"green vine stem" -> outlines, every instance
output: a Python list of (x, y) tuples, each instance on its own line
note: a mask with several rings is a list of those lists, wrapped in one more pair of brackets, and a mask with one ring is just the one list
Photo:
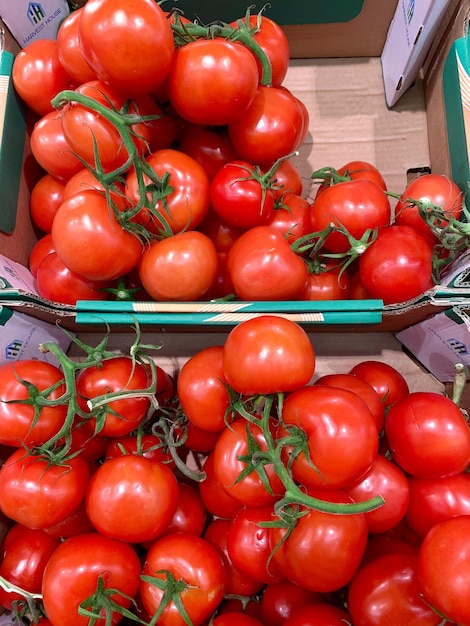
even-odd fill
[[(385, 503), (380, 495), (363, 502), (347, 503), (335, 503), (319, 499), (304, 492), (294, 480), (288, 468), (284, 463), (282, 457), (284, 448), (300, 442), (299, 438), (295, 439), (290, 436), (284, 438), (276, 439), (272, 435), (270, 427), (271, 415), (274, 402), (277, 399), (278, 409), (278, 414), (281, 415), (283, 399), (283, 394), (263, 396), (256, 399), (256, 403), (264, 402), (261, 418), (251, 413), (242, 401), (236, 402), (232, 408), (239, 413), (249, 422), (256, 424), (262, 429), (267, 447), (267, 451), (254, 451), (254, 458), (244, 457), (240, 460), (246, 461), (252, 471), (257, 471), (260, 475), (261, 480), (265, 481), (264, 466), (271, 463), (275, 472), (280, 479), (285, 489), (284, 496), (275, 503), (275, 513), (282, 518), (285, 509), (298, 506), (333, 514), (356, 514), (365, 513), (377, 509)], [(254, 399), (250, 399), (250, 404)]]

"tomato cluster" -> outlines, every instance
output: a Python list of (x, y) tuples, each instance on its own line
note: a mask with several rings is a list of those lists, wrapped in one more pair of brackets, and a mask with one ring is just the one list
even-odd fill
[(284, 84), (289, 62), (289, 45), (283, 30), (267, 16), (247, 14), (236, 21), (202, 26), (173, 11), (165, 12), (155, 1), (89, 0), (62, 23), (56, 40), (35, 40), (17, 55), (13, 70), (13, 85), (32, 113), (31, 151), (42, 172), (31, 193), (30, 215), (42, 235), (29, 260), (40, 296), (73, 306), (79, 299), (98, 300), (120, 298), (184, 301), (233, 297), (249, 300), (307, 300), (379, 298), (386, 304), (406, 301), (420, 295), (439, 280), (439, 269), (469, 243), (457, 226), (462, 210), (461, 192), (452, 181), (438, 175), (423, 176), (399, 195), (397, 210), (393, 211), (383, 176), (374, 165), (361, 161), (350, 162), (336, 170), (325, 168), (305, 180), (295, 164), (295, 154), (310, 129), (308, 109)]
[(236, 325), (219, 345), (203, 348), (185, 361), (179, 372), (166, 372), (151, 356), (150, 345), (142, 346), (138, 337), (129, 354), (108, 351), (106, 338), (95, 348), (79, 342), (84, 357), (72, 361), (52, 342), (42, 346), (58, 359), (58, 366), (40, 361), (20, 361), (0, 367), (0, 440), (3, 460), (0, 470), (0, 509), (6, 529), (0, 562), (0, 604), (38, 624), (81, 626), (89, 623), (209, 626), (265, 626), (412, 624), (470, 623), (466, 590), (469, 580), (468, 560), (470, 429), (465, 415), (450, 398), (432, 391), (410, 391), (404, 375), (385, 361), (363, 360), (347, 371), (319, 376), (315, 348), (306, 332), (293, 321), (267, 314)]

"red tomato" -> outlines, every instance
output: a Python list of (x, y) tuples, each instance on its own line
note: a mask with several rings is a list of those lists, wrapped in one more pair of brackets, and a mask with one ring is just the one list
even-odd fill
[(344, 374), (338, 373), (324, 375), (318, 378), (315, 382), (316, 385), (325, 385), (333, 387), (338, 387), (350, 390), (360, 396), (366, 403), (374, 418), (377, 428), (378, 433), (381, 433), (384, 425), (385, 415), (385, 410), (383, 402), (376, 390), (366, 381), (351, 373)]
[(470, 516), (464, 515), (445, 520), (433, 526), (424, 538), (419, 551), (418, 560), (418, 580), (424, 601), (451, 621), (461, 625), (470, 623), (470, 608), (466, 593), (470, 576)]
[(263, 592), (261, 599), (261, 610), (263, 622), (272, 626), (283, 626), (285, 620), (289, 618), (295, 609), (301, 606), (314, 602), (319, 602), (323, 601), (321, 594), (311, 591), (288, 580), (284, 580), (267, 584)]
[(283, 87), (273, 87), (259, 86), (251, 105), (239, 118), (228, 126), (229, 134), (235, 149), (240, 159), (263, 166), (268, 166), (281, 158), (290, 154), (299, 147), (303, 140), (306, 125), (305, 112), (298, 100), (289, 90)]
[(269, 186), (269, 182), (259, 173), (255, 167), (244, 161), (233, 161), (222, 166), (214, 176), (211, 186), (211, 207), (223, 221), (231, 226), (244, 230), (268, 223), (271, 219), (274, 209), (274, 193)]
[(215, 474), (214, 463), (214, 453), (209, 453), (203, 465), (203, 470), (205, 474), (205, 479), (199, 483), (199, 492), (206, 508), (213, 516), (225, 519), (229, 519), (233, 518), (242, 505), (240, 501), (233, 497), (226, 491), (218, 480)]
[[(218, 551), (208, 540), (184, 532), (170, 534), (160, 538), (154, 543), (146, 555), (143, 570), (143, 576), (156, 578), (165, 581), (170, 574), (176, 579), (179, 588), (177, 593), (192, 624), (200, 625), (212, 615), (224, 596), (226, 581), (224, 564)], [(143, 606), (149, 615), (153, 615), (160, 606), (164, 590), (144, 578), (140, 585), (140, 595)], [(186, 623), (172, 599), (163, 610), (159, 622), (164, 626), (184, 626)]]
[[(271, 80), (269, 84), (273, 86), (280, 86), (283, 82), (288, 70), (290, 57), (289, 43), (286, 35), (280, 26), (271, 19), (263, 15), (250, 15), (247, 23), (244, 19), (243, 24), (253, 30), (253, 38), (267, 56), (271, 70)], [(259, 59), (255, 54), (255, 59), (257, 63), (259, 72), (259, 79), (263, 79), (262, 67)], [(236, 27), (238, 21), (230, 22), (231, 26)]]
[(83, 165), (73, 152), (71, 147), (66, 140), (62, 128), (62, 122), (56, 111), (52, 111), (39, 119), (35, 124), (31, 132), (30, 141), (31, 152), (38, 163), (45, 171), (55, 178), (65, 181), (82, 169)]
[(101, 281), (112, 280), (124, 275), (137, 265), (142, 253), (142, 245), (137, 237), (123, 229), (110, 209), (106, 200), (98, 191), (85, 190), (64, 201), (55, 216), (52, 231), (53, 242), (59, 257), (70, 270), (88, 279)]
[(206, 215), (209, 209), (210, 199), (210, 181), (203, 167), (191, 157), (175, 149), (164, 149), (153, 153), (148, 157), (147, 162), (149, 169), (155, 173), (155, 178), (162, 183), (151, 181), (148, 175), (144, 175), (145, 191), (146, 196), (142, 199), (142, 193), (135, 171), (131, 172), (127, 177), (126, 186), (126, 195), (130, 203), (134, 207), (140, 206), (143, 200), (143, 206), (132, 219), (138, 223), (144, 225), (149, 232), (160, 234), (169, 230), (174, 234), (187, 230), (194, 229), (199, 225)]
[(178, 146), (179, 150), (195, 159), (205, 170), (210, 180), (212, 180), (219, 169), (225, 164), (237, 160), (237, 155), (229, 137), (224, 131), (193, 124), (188, 124), (184, 129), (179, 139)]
[(46, 456), (29, 454), (22, 449), (18, 449), (10, 455), (0, 469), (0, 508), (9, 518), (29, 528), (46, 528), (55, 524), (64, 519), (78, 508), (85, 494), (89, 477), (88, 465), (79, 455), (68, 459), (65, 465), (51, 465)]
[[(8, 531), (2, 543), (2, 556), (0, 566), (0, 576), (11, 584), (15, 585), (28, 592), (37, 594), (41, 592), (41, 588), (43, 572), (49, 558), (59, 544), (59, 540), (49, 535), (43, 529), (30, 529), (20, 524), (14, 524)], [(0, 587), (0, 605), (9, 610), (12, 610), (12, 603), (19, 600), (24, 602), (24, 598), (21, 594), (14, 592), (7, 592)]]
[(284, 579), (285, 577), (275, 562), (270, 559), (272, 551), (272, 544), (270, 540), (271, 532), (270, 528), (262, 527), (260, 523), (271, 522), (273, 515), (273, 509), (271, 505), (265, 506), (255, 506), (243, 506), (231, 521), (227, 539), (227, 549), (231, 560), (237, 568), (247, 576), (262, 583), (266, 584)]
[[(326, 188), (313, 202), (311, 208), (311, 229), (315, 232), (321, 232), (332, 223), (338, 227), (343, 227), (354, 239), (358, 240), (362, 238), (367, 230), (389, 225), (391, 218), (391, 210), (388, 198), (382, 189), (370, 180), (364, 179), (357, 179), (339, 183)], [(329, 234), (324, 242), (323, 247), (326, 251), (334, 253), (344, 253), (350, 249), (351, 243), (343, 232), (334, 232)]]
[(45, 256), (55, 251), (52, 241), (52, 235), (48, 233), (39, 238), (39, 239), (33, 247), (30, 253), (28, 264), (31, 274), (36, 278), (39, 265)]
[(317, 272), (310, 272), (308, 278), (307, 284), (299, 296), (299, 300), (323, 301), (324, 300), (340, 300), (349, 299), (350, 295), (350, 277), (348, 271), (330, 264), (332, 267), (325, 267)]
[(359, 377), (369, 383), (375, 390), (381, 398), (385, 408), (388, 408), (398, 400), (406, 396), (409, 392), (409, 387), (407, 381), (397, 369), (388, 363), (372, 360), (365, 360), (354, 365), (349, 373)]
[[(73, 99), (63, 106), (61, 112), (62, 131), (67, 142), (75, 153), (87, 164), (95, 169), (102, 168), (106, 173), (115, 170), (123, 166), (129, 160), (129, 151), (125, 145), (117, 127), (101, 113), (94, 110), (91, 105), (95, 103), (109, 110), (114, 109), (118, 111), (124, 106), (125, 100), (118, 92), (102, 81), (94, 80), (80, 85), (76, 90), (77, 94), (90, 98), (91, 102), (89, 106)], [(138, 122), (130, 127), (132, 133), (132, 141), (137, 152), (141, 157), (146, 153), (150, 135), (147, 125), (143, 122)], [(129, 111), (134, 112), (139, 109), (139, 101), (133, 101)]]
[(282, 233), (287, 239), (290, 245), (299, 238), (307, 235), (311, 232), (310, 225), (310, 205), (308, 201), (300, 195), (287, 191), (282, 194), (282, 198), (275, 209), (269, 221), (269, 225)]
[(95, 531), (95, 530), (86, 512), (85, 500), (82, 501), (76, 510), (64, 519), (55, 524), (44, 529), (44, 531), (53, 537), (63, 540), (76, 535)]
[[(171, 521), (176, 509), (178, 494), (178, 485), (174, 473), (165, 465), (141, 456), (131, 454), (106, 460), (91, 477), (86, 495), (86, 510), (92, 524), (103, 535), (131, 543), (146, 542), (154, 539), (163, 533)], [(122, 516), (122, 511), (129, 511), (128, 515)]]
[(327, 623), (330, 626), (341, 626), (350, 624), (348, 612), (336, 606), (322, 602), (314, 602), (302, 606), (295, 609), (292, 614), (283, 624), (283, 626), (323, 626)]
[[(248, 422), (243, 418), (238, 418), (223, 430), (215, 444), (213, 460), (214, 464), (214, 475), (225, 491), (232, 497), (245, 505), (252, 506), (272, 505), (284, 494), (285, 489), (272, 463), (263, 464), (263, 468), (269, 487), (269, 492), (255, 467), (249, 468), (249, 461), (245, 458), (249, 455), (248, 436), (253, 439), (260, 450), (267, 451), (267, 446), (265, 436), (261, 428), (256, 424)], [(246, 474), (248, 469), (253, 469), (250, 473)]]
[(306, 433), (310, 459), (301, 451), (295, 459), (291, 459), (293, 476), (299, 483), (311, 488), (336, 489), (351, 485), (370, 469), (378, 454), (378, 433), (373, 416), (363, 399), (350, 390), (319, 385), (313, 385), (295, 391), (286, 397), (283, 404), (282, 417), (283, 424), (296, 426)]
[(256, 62), (251, 52), (241, 44), (220, 38), (198, 39), (178, 48), (176, 52), (169, 79), (169, 95), (171, 103), (175, 110), (183, 119), (196, 124), (215, 126), (223, 126), (235, 121), (245, 112), (252, 102), (258, 86), (258, 71)]
[(278, 165), (273, 178), (275, 196), (277, 201), (281, 200), (283, 195), (287, 193), (301, 196), (303, 189), (303, 181), (301, 173), (294, 163), (292, 158), (285, 158)]
[(99, 407), (98, 412), (88, 406), (88, 400), (93, 401), (114, 392), (133, 392), (138, 391), (145, 392), (151, 383), (149, 367), (126, 356), (117, 356), (106, 359), (99, 365), (81, 369), (76, 378), (76, 388), (79, 406), (85, 414), (93, 413), (92, 419), (96, 430), (103, 436), (122, 436), (130, 433), (146, 418), (151, 402), (150, 398), (142, 393), (133, 397), (122, 397), (104, 402)]
[(109, 294), (105, 289), (111, 286), (110, 280), (105, 282), (85, 278), (70, 270), (59, 257), (55, 250), (51, 234), (51, 245), (53, 250), (42, 259), (36, 269), (36, 284), (38, 292), (42, 297), (55, 302), (71, 305), (76, 305), (78, 300), (105, 300), (109, 298)]
[(58, 54), (58, 42), (54, 39), (38, 39), (31, 42), (17, 53), (14, 61), (12, 73), (13, 84), (16, 91), (29, 108), (39, 115), (43, 116), (54, 111), (50, 101), (62, 90), (74, 88), (74, 82), (60, 62)]
[(88, 0), (82, 11), (79, 23), (80, 46), (84, 57), (99, 78), (129, 97), (134, 97), (141, 94), (151, 94), (163, 84), (169, 73), (174, 54), (174, 44), (172, 30), (164, 12), (159, 5), (151, 0), (142, 0), (130, 3), (126, 0)]
[(83, 7), (79, 7), (68, 15), (61, 23), (57, 35), (57, 41), (58, 57), (61, 64), (65, 70), (73, 79), (78, 85), (97, 78), (96, 74), (84, 58), (81, 48), (79, 30), (79, 24)]
[(208, 291), (216, 279), (218, 268), (218, 256), (214, 245), (208, 237), (201, 232), (188, 230), (162, 240), (153, 242), (145, 248), (138, 267), (139, 275), (143, 286), (153, 299), (159, 301), (185, 301), (200, 300), (204, 294)]
[(53, 219), (63, 199), (65, 185), (64, 181), (58, 180), (49, 174), (45, 174), (34, 186), (31, 192), (29, 206), (30, 214), (32, 222), (44, 233), (48, 233), (51, 231)]
[(405, 516), (410, 499), (410, 489), (407, 476), (399, 467), (382, 455), (378, 454), (369, 470), (352, 486), (344, 489), (356, 502), (366, 501), (380, 494), (384, 500), (384, 504), (378, 508), (365, 514), (369, 529), (369, 533), (384, 533), (395, 527)]
[(406, 624), (410, 626), (437, 626), (442, 623), (442, 618), (433, 611), (423, 600), (417, 576), (418, 559), (415, 555), (389, 554), (374, 560), (361, 568), (350, 583), (348, 593), (348, 606), (352, 622), (366, 626), (381, 626), (385, 624)]
[(298, 299), (308, 280), (308, 268), (304, 260), (294, 252), (283, 234), (273, 227), (266, 225), (251, 228), (243, 233), (236, 241), (229, 252), (228, 261), (228, 270), (237, 295), (242, 300), (291, 300)]
[[(72, 196), (86, 190), (94, 190), (99, 192), (104, 196), (106, 192), (105, 187), (98, 180), (92, 171), (85, 167), (69, 179), (65, 184), (63, 195), (63, 200), (67, 200)], [(110, 194), (110, 199), (119, 211), (123, 211), (129, 206), (125, 196), (124, 186), (118, 182), (114, 182), (112, 188), (108, 190)]]
[[(459, 220), (462, 213), (463, 193), (455, 183), (446, 176), (438, 174), (428, 174), (418, 177), (409, 183), (396, 204), (395, 211), (395, 223), (411, 226), (431, 241), (432, 245), (436, 243), (437, 238), (431, 231), (430, 224), (442, 227), (448, 223), (447, 215)], [(442, 208), (442, 221), (428, 216), (429, 225), (423, 218), (414, 200)]]
[[(64, 378), (62, 371), (57, 367), (46, 362), (35, 360), (23, 359), (12, 363), (6, 363), (0, 367), (0, 443), (8, 446), (19, 447), (25, 446), (30, 447), (39, 446), (46, 443), (59, 432), (64, 422), (67, 411), (67, 404), (58, 404), (54, 406), (39, 406), (36, 402), (37, 416), (35, 412), (35, 404), (24, 402), (29, 399), (28, 385), (32, 386), (33, 393), (44, 392), (44, 397), (52, 401), (60, 398), (65, 392), (65, 384), (56, 385)], [(55, 386), (53, 390), (47, 391)]]
[(223, 370), (223, 346), (213, 346), (203, 349), (191, 357), (183, 366), (180, 371), (177, 382), (177, 392), (185, 416), (196, 425), (211, 432), (221, 432), (229, 421), (228, 411), (230, 402), (230, 398), (225, 384)]
[(216, 212), (211, 209), (210, 208), (204, 219), (198, 227), (199, 231), (207, 235), (213, 242), (216, 248), (219, 253), (228, 253), (233, 244), (244, 231), (243, 230), (229, 225), (222, 220)]
[[(274, 548), (281, 539), (285, 539), (274, 552), (273, 560), (280, 565), (285, 576), (293, 582), (307, 589), (321, 593), (329, 593), (340, 589), (349, 583), (359, 566), (367, 543), (367, 523), (363, 514), (339, 514), (322, 512), (311, 509), (300, 517), (290, 533), (284, 528), (272, 528), (272, 548)], [(353, 501), (341, 491), (329, 491), (320, 493), (314, 491), (309, 494), (335, 503), (347, 503)]]
[(315, 369), (315, 352), (307, 333), (296, 323), (284, 318), (273, 315), (263, 315), (240, 323), (231, 330), (224, 343), (223, 365), (226, 382), (242, 395), (255, 395), (288, 392), (301, 388), (311, 380)]
[(219, 551), (223, 560), (226, 572), (226, 595), (245, 596), (245, 597), (254, 596), (262, 590), (263, 583), (258, 580), (252, 579), (246, 572), (245, 568), (241, 570), (237, 568), (232, 559), (228, 550), (228, 538), (232, 524), (231, 520), (218, 518), (214, 520), (209, 524), (204, 532), (204, 538), (215, 546)]
[[(369, 162), (360, 160), (354, 160), (348, 162), (337, 170), (338, 175), (348, 180), (366, 179), (373, 182), (385, 191), (387, 191), (387, 186), (383, 176), (379, 169)], [(333, 176), (331, 180), (327, 180), (318, 187), (317, 194), (323, 193), (328, 186), (335, 183)]]
[[(72, 626), (86, 626), (91, 618), (79, 614), (79, 605), (95, 593), (99, 579), (103, 583), (105, 590), (116, 590), (108, 598), (121, 607), (129, 608), (132, 600), (138, 591), (141, 568), (140, 561), (133, 547), (125, 542), (108, 538), (96, 533), (86, 533), (66, 539), (52, 555), (45, 569), (42, 588), (43, 602), (47, 616), (53, 626), (63, 626), (68, 623)], [(122, 615), (113, 609), (109, 624), (115, 625), (122, 619)], [(96, 621), (97, 626), (104, 626), (105, 620), (104, 616)], [(72, 584), (63, 585), (66, 580)]]
[(185, 532), (199, 536), (202, 536), (205, 526), (207, 518), (207, 512), (199, 492), (196, 488), (183, 482), (178, 482), (178, 492), (176, 508), (172, 518), (166, 528), (163, 534), (169, 534), (177, 532)]
[(383, 300), (384, 304), (401, 303), (419, 296), (434, 285), (432, 274), (432, 247), (417, 231), (407, 225), (395, 225), (381, 229), (373, 242), (359, 258), (359, 270), (361, 280), (366, 290), (372, 298), (378, 298)]
[(470, 474), (466, 472), (443, 478), (426, 479), (422, 478), (409, 477), (410, 500), (406, 514), (406, 519), (411, 528), (422, 538), (434, 525), (451, 517), (462, 515), (470, 515)]
[(212, 623), (213, 626), (263, 626), (262, 622), (255, 618), (247, 614), (239, 612), (234, 612), (230, 613), (223, 613), (216, 616)]
[(441, 478), (457, 474), (465, 470), (470, 462), (470, 428), (462, 412), (450, 398), (434, 392), (413, 392), (393, 405), (388, 412), (385, 424), (385, 433), (395, 462), (408, 473), (419, 478)]

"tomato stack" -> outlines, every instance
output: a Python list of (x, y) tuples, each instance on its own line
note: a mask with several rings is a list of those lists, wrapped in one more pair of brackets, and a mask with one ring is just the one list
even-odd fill
[[(0, 563), (0, 606), (39, 626), (138, 624), (153, 626), (270, 626), (412, 624), (470, 623), (468, 606), (470, 499), (470, 428), (458, 401), (430, 391), (411, 391), (402, 373), (383, 361), (362, 361), (348, 371), (319, 376), (315, 346), (299, 324), (275, 314), (256, 316), (237, 325), (220, 344), (201, 349), (176, 372), (158, 366), (158, 347), (144, 343), (139, 328), (129, 354), (108, 349), (108, 335), (95, 347), (74, 338), (78, 358), (69, 358), (51, 341), (41, 347), (57, 361), (22, 360), (0, 367), (0, 509), (6, 530)], [(442, 268), (469, 243), (459, 222), (464, 210), (461, 191), (445, 177), (428, 174), (398, 194), (391, 194), (376, 166), (359, 160), (301, 175), (294, 160), (309, 131), (309, 115), (303, 103), (283, 85), (289, 66), (289, 46), (281, 28), (262, 13), (204, 26), (149, 0), (89, 0), (62, 23), (56, 41), (34, 41), (16, 56), (13, 83), (32, 115), (31, 149), (41, 173), (31, 193), (30, 218), (42, 234), (29, 259), (41, 296), (72, 305), (80, 299), (205, 300), (232, 297), (247, 300), (379, 298), (390, 304), (416, 297), (431, 286)]]

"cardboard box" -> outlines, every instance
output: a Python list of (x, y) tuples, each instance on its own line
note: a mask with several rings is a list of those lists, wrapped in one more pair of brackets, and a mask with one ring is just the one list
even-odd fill
[[(304, 192), (307, 197), (314, 193), (309, 176), (313, 171), (326, 166), (339, 167), (352, 159), (362, 159), (375, 164), (383, 174), (389, 190), (400, 194), (408, 183), (408, 171), (425, 167), (435, 172), (450, 175), (445, 162), (439, 161), (441, 150), (430, 150), (431, 139), (436, 133), (441, 136), (445, 125), (444, 117), (439, 118), (434, 111), (433, 124), (429, 125), (426, 88), (427, 75), (418, 78), (392, 110), (385, 101), (381, 60), (379, 55), (360, 57), (293, 58), (284, 84), (308, 106), (310, 114), (310, 130), (304, 143), (300, 148), (296, 163), (305, 181)], [(326, 323), (313, 317), (308, 326), (310, 330), (326, 332), (331, 330), (396, 332), (445, 310), (455, 302), (455, 297), (466, 297), (466, 292), (458, 293), (437, 287), (421, 297), (401, 305), (383, 307), (380, 319), (361, 318), (361, 303), (355, 311), (353, 302), (343, 303), (343, 311), (353, 311), (355, 322)], [(26, 144), (18, 207), (17, 225), (11, 235), (0, 234), (0, 252), (27, 267), (30, 252), (38, 235), (32, 226), (29, 214), (29, 194), (34, 182), (34, 164)], [(48, 321), (60, 316), (62, 322), (75, 330), (76, 326), (73, 315), (69, 317), (67, 307), (50, 307), (50, 303), (35, 300), (26, 292), (14, 304), (10, 299), (2, 301), (4, 305)], [(429, 72), (435, 77), (442, 76), (442, 59), (438, 57)], [(322, 313), (321, 305), (313, 305), (309, 313)], [(128, 329), (129, 321), (114, 326), (115, 330)], [(182, 330), (184, 325), (163, 325), (170, 330)], [(362, 11), (371, 10), (371, 4), (365, 0)], [(453, 32), (455, 22), (451, 20), (446, 33)], [(435, 93), (439, 97), (437, 77), (434, 79)], [(105, 326), (103, 321), (96, 323), (100, 330)], [(103, 320), (103, 310), (98, 308), (99, 317)], [(450, 13), (455, 16), (456, 7), (452, 6)], [(163, 323), (155, 317), (154, 326)], [(185, 326), (192, 327), (190, 318)], [(306, 46), (302, 54), (309, 54)]]
[(41, 0), (36, 2), (32, 2), (28, 0), (0, 0), (0, 16), (7, 27), (20, 46), (24, 47), (35, 39), (55, 39), (61, 22), (70, 13), (70, 9), (67, 0)]
[(385, 95), (388, 106), (393, 106), (413, 83), (418, 76), (424, 61), (439, 28), (443, 16), (449, 7), (451, 0), (399, 0), (398, 5), (388, 31), (386, 41), (381, 56), (384, 80)]

